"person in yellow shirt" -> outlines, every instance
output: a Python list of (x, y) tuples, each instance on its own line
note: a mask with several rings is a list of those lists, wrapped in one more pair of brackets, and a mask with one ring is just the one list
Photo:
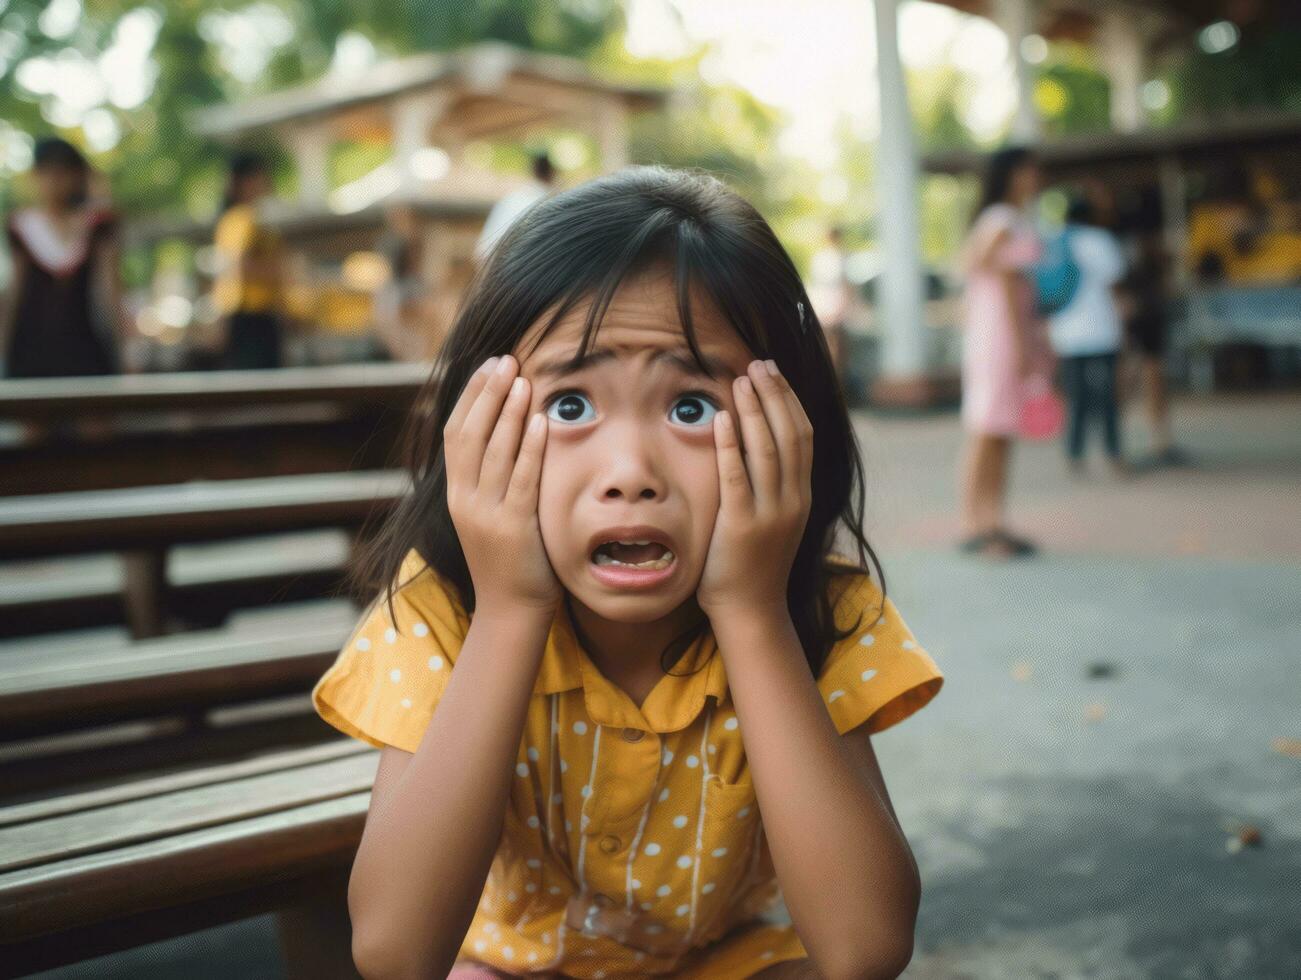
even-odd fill
[[(879, 585), (879, 566), (863, 532), (863, 466), (824, 337), (794, 265), (763, 218), (715, 178), (641, 166), (592, 181), (543, 202), (509, 232), (470, 291), (438, 360), (410, 495), (384, 528), (366, 566), (377, 592), (354, 633), (312, 692), (315, 709), (328, 724), (381, 749), (370, 810), (348, 887), (354, 960), (362, 975), (473, 978), (510, 976), (759, 978), (895, 976), (910, 961), (921, 880), (892, 806), (869, 738), (925, 706), (944, 681)], [(789, 924), (767, 914), (784, 898)], [(854, 558), (833, 550), (838, 530)]]
[(260, 203), (270, 194), (272, 187), (269, 165), (260, 155), (243, 153), (232, 158), (223, 209), (213, 236), (218, 268), (213, 288), (215, 303), (227, 326), (222, 366), (229, 369), (277, 368), (283, 364), (281, 310), (283, 283), (283, 247), (279, 235), (265, 225)]

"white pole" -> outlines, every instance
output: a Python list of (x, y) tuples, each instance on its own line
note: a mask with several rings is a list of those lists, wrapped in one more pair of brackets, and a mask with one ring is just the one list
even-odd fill
[(1141, 100), (1141, 89), (1145, 68), (1145, 43), (1141, 25), (1119, 11), (1105, 11), (1097, 38), (1100, 56), (1109, 79), (1110, 112), (1112, 127), (1121, 132), (1131, 132), (1141, 128), (1146, 118)]
[(325, 124), (307, 125), (293, 133), (288, 141), (292, 148), (298, 179), (298, 200), (301, 205), (308, 208), (324, 207), (330, 189), (329, 176), (329, 157), (333, 139), (332, 134)]
[(1035, 31), (1032, 0), (996, 0), (995, 19), (1007, 36), (1009, 61), (1015, 78), (1017, 96), (1012, 125), (1012, 136), (1016, 141), (1032, 143), (1038, 140), (1042, 131), (1041, 120), (1034, 100), (1035, 70), (1025, 57), (1022, 42)]
[(419, 189), (419, 182), (413, 167), (413, 162), (420, 151), (430, 144), (434, 126), (439, 122), (448, 104), (449, 98), (445, 92), (433, 92), (426, 90), (418, 90), (394, 101), (390, 109), (393, 146), (393, 160), (398, 172), (399, 183), (402, 190), (409, 193)]
[(928, 368), (923, 303), (921, 241), (918, 195), (918, 165), (904, 75), (898, 47), (897, 11), (901, 0), (874, 0), (881, 124), (878, 148), (879, 167), (877, 176), (879, 241), (885, 258), (876, 320), (883, 344), (881, 380), (889, 387), (891, 382), (915, 382), (923, 379)]

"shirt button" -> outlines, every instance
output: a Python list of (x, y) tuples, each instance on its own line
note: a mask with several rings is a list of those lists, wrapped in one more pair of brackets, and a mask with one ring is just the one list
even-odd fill
[(617, 836), (607, 835), (600, 840), (599, 847), (602, 852), (608, 855), (618, 852), (622, 847), (622, 842)]
[(622, 732), (622, 736), (624, 740), (631, 743), (635, 743), (640, 741), (644, 738), (645, 734), (643, 730), (632, 728), (625, 728)]

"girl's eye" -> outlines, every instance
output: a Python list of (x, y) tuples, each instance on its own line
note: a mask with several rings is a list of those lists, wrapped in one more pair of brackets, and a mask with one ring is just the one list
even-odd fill
[(696, 427), (700, 427), (710, 424), (718, 409), (711, 400), (699, 395), (684, 395), (675, 401), (669, 413), (671, 420), (681, 424)]
[(563, 423), (574, 424), (591, 421), (595, 418), (595, 410), (587, 396), (571, 392), (560, 395), (547, 405), (547, 414), (550, 419)]

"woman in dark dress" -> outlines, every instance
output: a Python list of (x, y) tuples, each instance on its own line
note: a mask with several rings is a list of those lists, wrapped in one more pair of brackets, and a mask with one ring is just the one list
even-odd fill
[(16, 210), (6, 221), (6, 233), (14, 270), (5, 308), (0, 314), (0, 351), (4, 351), (1, 373), (12, 378), (27, 378), (113, 374), (120, 370), (119, 339), (124, 331), (118, 263), (117, 219), (108, 208), (88, 202), (89, 165), (72, 145), (56, 137), (37, 142), (33, 169), (38, 199), (37, 205)]

